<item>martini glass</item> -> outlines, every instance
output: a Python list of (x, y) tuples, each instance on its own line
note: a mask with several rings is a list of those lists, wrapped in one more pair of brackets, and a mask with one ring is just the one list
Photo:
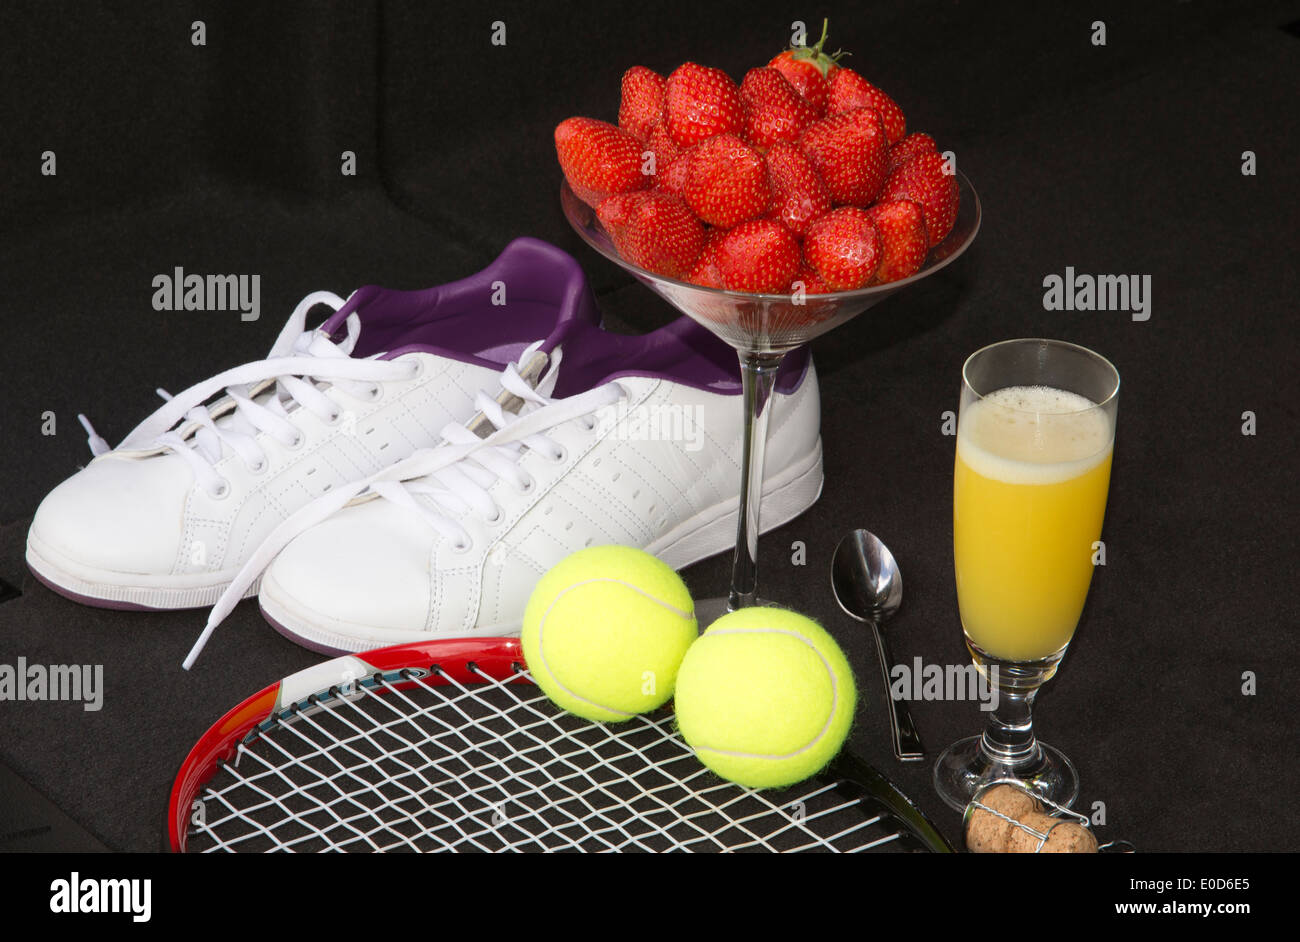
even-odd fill
[(750, 293), (702, 287), (645, 270), (621, 258), (593, 209), (575, 195), (566, 181), (562, 184), (561, 203), (568, 221), (588, 245), (625, 270), (677, 309), (717, 335), (737, 351), (741, 369), (744, 418), (738, 524), (729, 595), (697, 602), (696, 615), (702, 627), (728, 612), (757, 604), (758, 543), (764, 460), (770, 402), (779, 368), (785, 354), (840, 325), (897, 292), (941, 270), (961, 255), (973, 240), (979, 228), (981, 212), (978, 197), (963, 173), (956, 173), (961, 205), (951, 233), (930, 251), (920, 271), (903, 280), (858, 290), (816, 295)]

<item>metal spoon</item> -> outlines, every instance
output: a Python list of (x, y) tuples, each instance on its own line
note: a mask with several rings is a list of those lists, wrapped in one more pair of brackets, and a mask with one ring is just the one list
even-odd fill
[(898, 610), (902, 599), (901, 573), (893, 556), (883, 542), (866, 530), (858, 529), (845, 536), (836, 548), (832, 568), (832, 587), (840, 607), (853, 618), (871, 625), (879, 658), (889, 711), (894, 753), (898, 761), (919, 761), (924, 759), (924, 748), (905, 701), (895, 701), (890, 692), (893, 661), (881, 625)]

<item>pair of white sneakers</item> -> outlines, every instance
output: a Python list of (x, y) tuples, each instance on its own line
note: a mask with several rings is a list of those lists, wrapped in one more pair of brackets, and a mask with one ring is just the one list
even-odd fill
[[(174, 397), (111, 450), (92, 433), (93, 462), (51, 491), (37, 510), (28, 536), (27, 561), (36, 577), (63, 596), (94, 606), (152, 610), (214, 606), (208, 631), (242, 598), (257, 594), (266, 619), (287, 637), (322, 653), (356, 652), (412, 640), (517, 633), (527, 599), (540, 575), (568, 554), (591, 545), (622, 544), (644, 548), (677, 569), (732, 547), (736, 530), (742, 426), (739, 371), (734, 351), (685, 317), (645, 336), (607, 333), (578, 264), (564, 252), (534, 239), (518, 239), (486, 270), (463, 280), (416, 293), (364, 287), (347, 299), (316, 293), (299, 304), (266, 360), (225, 371)], [(763, 529), (780, 526), (812, 505), (823, 486), (817, 378), (808, 354), (789, 355), (773, 400), (763, 488)], [(305, 329), (307, 312), (323, 302), (336, 310), (321, 327)]]

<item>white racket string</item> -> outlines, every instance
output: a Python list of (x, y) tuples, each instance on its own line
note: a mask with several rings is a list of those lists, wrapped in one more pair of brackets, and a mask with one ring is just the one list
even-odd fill
[(818, 782), (799, 790), (756, 791), (720, 781), (704, 768), (674, 731), (670, 713), (647, 714), (619, 724), (591, 724), (559, 711), (521, 672), (499, 680), (469, 665), (481, 682), (466, 684), (443, 672), (434, 685), (415, 671), (394, 672), (313, 696), (265, 723), (240, 746), (199, 795), (188, 838), (191, 851), (330, 851), (459, 850), (494, 851), (864, 851), (897, 841), (904, 835), (888, 815), (865, 813), (862, 798), (834, 783)]

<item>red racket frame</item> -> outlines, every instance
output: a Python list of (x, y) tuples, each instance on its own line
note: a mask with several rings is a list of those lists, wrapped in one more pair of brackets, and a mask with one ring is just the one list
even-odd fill
[[(470, 663), (495, 680), (508, 680), (517, 676), (520, 683), (532, 683), (528, 678), (516, 672), (525, 665), (519, 638), (489, 638), (484, 639), (453, 639), (403, 644), (334, 659), (300, 673), (328, 672), (327, 664), (360, 660), (379, 673), (411, 668), (429, 669), (436, 664), (441, 672), (424, 678), (421, 682), (437, 686), (455, 682), (472, 685), (482, 678), (467, 668)], [(184, 852), (192, 802), (202, 787), (216, 771), (219, 763), (231, 759), (244, 738), (268, 718), (291, 707), (296, 700), (281, 703), (282, 686), (299, 675), (295, 674), (269, 685), (230, 710), (199, 739), (182, 764), (171, 789), (168, 811), (168, 842), (172, 852)], [(393, 684), (397, 689), (413, 686), (415, 681)], [(303, 692), (300, 697), (319, 690)]]

